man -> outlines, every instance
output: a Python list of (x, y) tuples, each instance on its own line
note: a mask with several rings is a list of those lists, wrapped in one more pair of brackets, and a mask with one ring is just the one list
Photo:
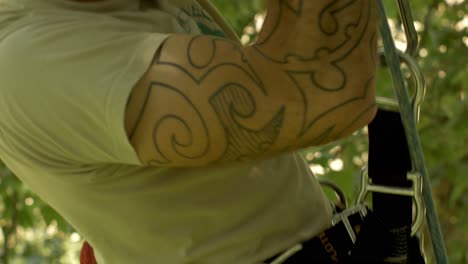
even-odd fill
[(256, 43), (248, 48), (222, 37), (212, 18), (197, 2), (189, 0), (4, 0), (0, 15), (0, 140), (1, 158), (20, 179), (62, 214), (94, 247), (98, 263), (203, 263), (246, 264), (261, 263), (297, 244), (309, 239), (330, 226), (332, 211), (317, 182), (302, 159), (293, 152), (301, 148), (323, 144), (345, 137), (370, 122), (375, 113), (374, 89), (376, 28), (373, 1), (363, 0), (329, 1), (268, 0), (267, 18)]

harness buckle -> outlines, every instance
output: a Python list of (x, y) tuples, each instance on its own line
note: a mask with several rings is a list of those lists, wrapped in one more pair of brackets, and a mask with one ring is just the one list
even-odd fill
[(351, 224), (349, 220), (349, 217), (358, 213), (359, 213), (362, 219), (367, 215), (368, 211), (367, 212), (367, 207), (363, 204), (359, 204), (354, 207), (345, 210), (339, 213), (334, 215), (332, 219), (332, 227), (342, 222), (343, 223), (352, 242), (355, 243), (357, 238), (356, 237), (356, 233)]
[(411, 229), (411, 236), (414, 236), (420, 229), (423, 224), (424, 220), (425, 210), (424, 204), (422, 199), (423, 183), (422, 176), (417, 172), (408, 172), (407, 177), (408, 181), (412, 182), (412, 186), (408, 188), (400, 187), (395, 187), (373, 184), (371, 179), (369, 177), (367, 169), (364, 169), (361, 174), (361, 184), (356, 203), (359, 204), (364, 204), (366, 196), (371, 192), (395, 195), (404, 196), (409, 196), (413, 199), (415, 207), (415, 215), (413, 223)]

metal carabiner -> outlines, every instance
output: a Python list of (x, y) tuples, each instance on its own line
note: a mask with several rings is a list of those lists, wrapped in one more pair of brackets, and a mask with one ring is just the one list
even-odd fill
[(424, 77), (420, 68), (414, 58), (407, 53), (401, 53), (399, 54), (401, 61), (407, 65), (411, 73), (412, 78), (415, 86), (414, 94), (412, 100), (412, 105), (414, 116), (417, 123), (420, 119), (420, 112), (421, 106), (424, 100), (426, 92), (426, 83)]
[(359, 192), (356, 200), (356, 204), (363, 204), (368, 194), (372, 192), (376, 193), (380, 193), (404, 196), (409, 196), (413, 199), (415, 207), (415, 217), (411, 229), (411, 236), (416, 235), (423, 225), (425, 213), (425, 208), (422, 197), (422, 191), (423, 187), (422, 176), (418, 174), (420, 173), (410, 172), (407, 175), (407, 179), (412, 182), (412, 186), (407, 188), (399, 187), (393, 187), (381, 185), (373, 184), (368, 174), (368, 170), (364, 169), (361, 174), (361, 184)]
[(338, 199), (338, 204), (334, 204), (341, 210), (344, 210), (348, 208), (349, 206), (345, 192), (341, 189), (338, 185), (331, 181), (323, 179), (320, 179), (319, 182), (322, 186), (323, 187), (327, 187), (331, 189), (334, 193), (335, 194), (337, 199)]
[[(397, 52), (400, 62), (405, 64), (408, 68), (415, 88), (414, 93), (412, 97), (411, 103), (415, 120), (419, 122), (420, 118), (420, 114), (421, 106), (424, 100), (427, 88), (424, 76), (419, 66), (413, 57), (412, 57), (407, 53)], [(397, 100), (391, 98), (377, 97), (377, 101), (378, 105), (385, 109), (393, 111), (399, 111), (399, 104)]]
[[(414, 21), (410, 5), (407, 0), (397, 0), (397, 3), (400, 16), (405, 34), (407, 47), (404, 52), (398, 51), (398, 56), (401, 62), (405, 63), (407, 65), (411, 72), (416, 89), (415, 88), (415, 93), (412, 99), (412, 103), (415, 119), (418, 123), (420, 116), (420, 108), (425, 96), (426, 86), (424, 77), (419, 67), (414, 58), (417, 54), (419, 47), (419, 40), (417, 32), (414, 25)], [(389, 98), (377, 97), (377, 102), (382, 108), (398, 112), (399, 108), (397, 100)], [(380, 57), (385, 64), (385, 55), (381, 51)]]
[(417, 56), (419, 40), (414, 24), (414, 21), (411, 10), (410, 6), (407, 0), (397, 0), (400, 15), (403, 25), (407, 42), (407, 47), (404, 53), (412, 57)]

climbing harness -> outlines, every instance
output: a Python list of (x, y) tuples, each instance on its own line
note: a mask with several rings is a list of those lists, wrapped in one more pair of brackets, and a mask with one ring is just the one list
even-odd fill
[[(418, 40), (408, 0), (398, 0), (398, 4), (401, 17), (407, 38), (408, 45), (405, 53), (398, 52), (393, 41), (384, 6), (381, 0), (378, 0), (378, 8), (380, 15), (379, 26), (384, 48), (386, 61), (392, 76), (392, 78), (401, 116), (401, 120), (405, 134), (408, 149), (408, 153), (411, 161), (411, 170), (408, 179), (412, 178), (415, 179), (413, 186), (411, 197), (416, 201), (416, 206), (419, 210), (412, 228), (412, 236), (420, 229), (422, 216), (425, 210), (426, 219), (434, 252), (436, 263), (443, 264), (447, 263), (447, 257), (436, 209), (435, 208), (426, 168), (420, 140), (417, 130), (417, 122), (419, 118), (419, 109), (423, 99), (425, 87), (421, 72), (412, 56), (417, 53)], [(400, 66), (402, 59), (409, 67), (415, 80), (416, 92), (411, 101)], [(401, 191), (407, 191), (407, 189), (396, 188), (390, 191), (393, 195), (402, 195)], [(421, 189), (422, 187), (422, 196), (424, 203), (420, 201)], [(367, 182), (365, 186), (370, 186)], [(426, 210), (423, 209), (423, 203)]]
[[(331, 228), (314, 238), (303, 243), (300, 250), (297, 244), (293, 253), (288, 251), (270, 263), (298, 264), (319, 258), (320, 263), (426, 263), (420, 244), (418, 234), (423, 224), (425, 215), (432, 242), (436, 263), (443, 264), (447, 263), (447, 258), (426, 169), (417, 127), (420, 116), (420, 109), (426, 90), (424, 77), (414, 57), (418, 50), (418, 37), (415, 29), (410, 6), (408, 0), (397, 0), (398, 8), (407, 40), (407, 49), (403, 52), (398, 51), (395, 46), (382, 0), (378, 0), (379, 26), (384, 49), (383, 56), (384, 62), (391, 72), (396, 100), (385, 98), (378, 98), (379, 110), (375, 119), (369, 126), (369, 166), (362, 172), (360, 189), (356, 202), (356, 206), (335, 215)], [(411, 101), (401, 69), (402, 63), (408, 67), (415, 90)], [(365, 210), (365, 197), (372, 192), (372, 211)], [(336, 191), (336, 186), (325, 182), (324, 186), (333, 188), (339, 197), (343, 196), (340, 191)], [(343, 223), (345, 229), (338, 232), (337, 223)], [(339, 243), (350, 238), (352, 244)], [(349, 218), (354, 216), (354, 224)], [(371, 214), (372, 221), (368, 220)], [(356, 223), (356, 211), (358, 216)], [(323, 238), (327, 238), (325, 244)]]

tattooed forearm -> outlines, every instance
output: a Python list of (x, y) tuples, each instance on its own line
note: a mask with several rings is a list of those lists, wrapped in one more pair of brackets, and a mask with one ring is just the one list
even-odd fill
[(165, 166), (195, 166), (221, 162), (251, 159), (311, 145), (319, 145), (345, 136), (368, 123), (375, 113), (374, 89), (376, 30), (373, 0), (316, 0), (312, 1), (290, 0), (270, 0), (269, 12), (258, 40), (254, 46), (243, 47), (227, 40), (205, 36), (175, 36), (167, 40), (158, 54), (150, 71), (134, 90), (127, 111), (127, 131), (140, 158), (152, 165)]

